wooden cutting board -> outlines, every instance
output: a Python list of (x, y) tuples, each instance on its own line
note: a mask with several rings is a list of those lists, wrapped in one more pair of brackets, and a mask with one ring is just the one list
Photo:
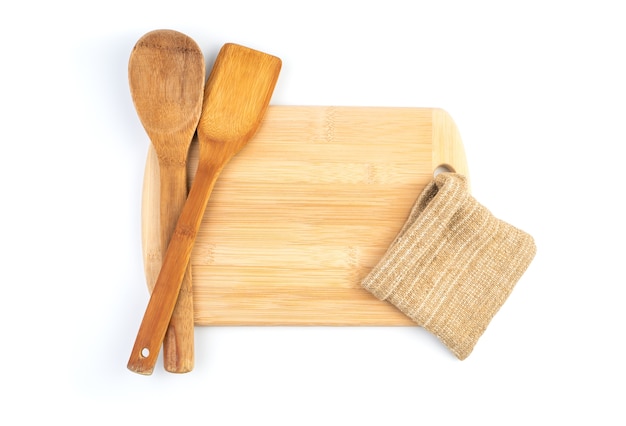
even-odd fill
[[(360, 287), (360, 282), (380, 259), (402, 226), (415, 200), (440, 165), (467, 176), (468, 172), (462, 141), (453, 119), (442, 109), (421, 108), (270, 106), (258, 134), (224, 169), (212, 193), (191, 258), (196, 325), (411, 325), (411, 321), (389, 304), (379, 301)], [(146, 271), (160, 269), (158, 165), (154, 151), (150, 148), (146, 164), (142, 204), (142, 244)], [(190, 151), (189, 172), (191, 182), (197, 164), (198, 148), (195, 140)]]

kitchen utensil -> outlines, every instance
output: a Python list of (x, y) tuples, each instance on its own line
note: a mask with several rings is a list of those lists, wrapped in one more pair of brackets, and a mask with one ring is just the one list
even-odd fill
[[(161, 251), (165, 251), (187, 196), (187, 154), (201, 114), (205, 76), (205, 62), (202, 52), (194, 40), (182, 33), (171, 30), (154, 30), (141, 37), (132, 50), (128, 67), (130, 89), (136, 110), (157, 154), (159, 166), (159, 208), (154, 210), (159, 212), (160, 227), (159, 236)], [(185, 274), (174, 311), (163, 344), (165, 369), (171, 372), (184, 373), (192, 370), (194, 362), (194, 332), (191, 269), (189, 266)], [(152, 259), (154, 264), (147, 272), (147, 279), (150, 289), (154, 287), (160, 267), (161, 256)]]
[(281, 66), (279, 58), (237, 44), (226, 44), (220, 51), (206, 85), (201, 118), (197, 129), (200, 148), (199, 161), (194, 180), (184, 207), (164, 256), (163, 264), (139, 330), (128, 365), (129, 370), (143, 374), (151, 374), (158, 355), (158, 350), (164, 336), (193, 247), (204, 212), (213, 187), (220, 173), (228, 161), (245, 146), (258, 129), (273, 92)]

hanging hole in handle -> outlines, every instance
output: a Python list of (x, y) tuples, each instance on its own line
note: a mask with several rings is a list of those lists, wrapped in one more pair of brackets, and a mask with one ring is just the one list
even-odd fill
[(141, 355), (141, 357), (145, 358), (149, 357), (150, 353), (150, 352), (149, 348), (145, 347), (147, 348), (143, 348), (140, 353)]
[(455, 169), (451, 166), (447, 164), (440, 164), (440, 165), (436, 167), (433, 173), (433, 177), (436, 177), (438, 174), (443, 173), (456, 173)]

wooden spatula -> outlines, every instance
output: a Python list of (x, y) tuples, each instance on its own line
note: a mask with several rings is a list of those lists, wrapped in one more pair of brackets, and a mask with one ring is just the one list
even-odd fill
[(247, 144), (257, 130), (267, 108), (280, 72), (281, 62), (279, 58), (237, 44), (226, 44), (220, 51), (205, 87), (204, 102), (200, 121), (197, 129), (200, 148), (198, 168), (187, 199), (165, 254), (162, 267), (143, 318), (128, 364), (129, 370), (142, 374), (151, 374), (178, 296), (179, 291), (191, 254), (195, 240), (210, 194), (221, 171), (228, 161)]
[[(137, 113), (152, 143), (158, 158), (160, 178), (160, 229), (161, 253), (165, 251), (187, 197), (187, 154), (201, 114), (205, 76), (205, 62), (202, 52), (194, 40), (182, 33), (171, 30), (155, 30), (144, 35), (135, 44), (129, 60), (128, 69), (130, 90)], [(176, 306), (163, 343), (165, 369), (171, 372), (182, 373), (192, 371), (194, 362), (194, 327), (191, 271), (190, 265), (184, 277)], [(160, 270), (154, 267), (147, 276), (149, 288), (153, 288)]]

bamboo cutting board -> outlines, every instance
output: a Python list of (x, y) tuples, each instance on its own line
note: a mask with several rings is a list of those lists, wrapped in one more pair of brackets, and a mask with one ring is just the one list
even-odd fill
[[(270, 106), (261, 127), (255, 137), (224, 169), (213, 190), (191, 257), (195, 324), (200, 325), (411, 325), (411, 321), (389, 304), (379, 301), (360, 287), (360, 282), (380, 259), (402, 226), (415, 200), (440, 165), (467, 176), (468, 171), (462, 142), (453, 119), (442, 109), (419, 108)], [(142, 245), (146, 272), (160, 270), (158, 161), (150, 147), (145, 170), (142, 205)], [(198, 148), (195, 140), (190, 150), (189, 177), (191, 182), (197, 164)]]

